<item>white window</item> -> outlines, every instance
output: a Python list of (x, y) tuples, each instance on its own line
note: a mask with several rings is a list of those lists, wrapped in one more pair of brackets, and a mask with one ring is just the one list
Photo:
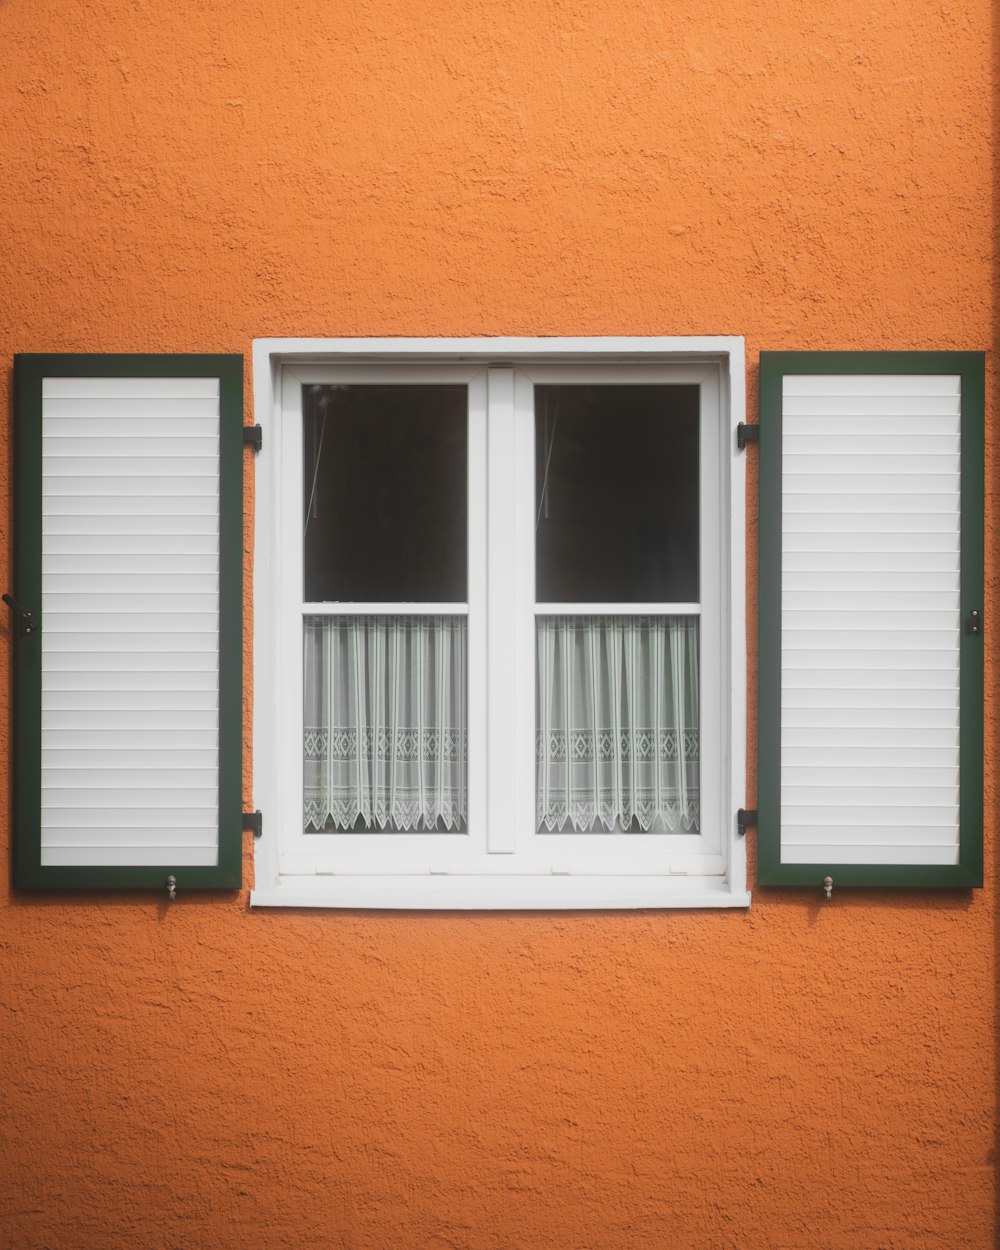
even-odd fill
[(252, 901), (257, 905), (435, 908), (746, 906), (745, 862), (735, 818), (743, 799), (745, 693), (743, 455), (736, 450), (735, 425), (743, 416), (743, 354), (739, 339), (266, 340), (255, 345), (256, 413), (265, 433), (256, 471), (254, 798), (264, 817)]

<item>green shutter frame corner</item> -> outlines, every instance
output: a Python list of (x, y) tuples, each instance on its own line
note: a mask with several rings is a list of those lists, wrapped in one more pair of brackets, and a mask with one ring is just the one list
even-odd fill
[[(964, 624), (971, 609), (983, 614), (984, 576), (984, 448), (985, 354), (980, 352), (762, 352), (760, 358), (759, 655), (758, 748), (758, 885), (822, 887), (824, 877), (832, 877), (835, 886), (978, 888), (983, 882), (983, 633), (967, 634)], [(960, 599), (961, 638), (959, 652), (959, 862), (953, 865), (822, 863), (781, 862), (781, 675), (782, 533), (782, 447), (783, 379), (790, 374), (944, 374), (961, 376)]]
[[(13, 885), (20, 889), (167, 889), (167, 877), (175, 876), (178, 895), (189, 889), (235, 889), (242, 884), (242, 679), (243, 357), (236, 354), (22, 354), (14, 356), (14, 598), (37, 615), (41, 629), (25, 638), (10, 624), (14, 645), (13, 776)], [(219, 596), (218, 856), (216, 865), (53, 866), (41, 864), (41, 638), (46, 625), (42, 615), (42, 379), (61, 377), (206, 377), (220, 379)]]

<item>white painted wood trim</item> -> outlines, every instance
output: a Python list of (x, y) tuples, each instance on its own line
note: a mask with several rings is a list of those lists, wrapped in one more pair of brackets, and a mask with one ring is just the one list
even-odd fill
[[(486, 643), (488, 624), (487, 557), (487, 520), (488, 498), (487, 471), (487, 372), (479, 371), (469, 382), (467, 546), (467, 585), (468, 605), (467, 636), (467, 736), (470, 744), (488, 742), (488, 719)], [(468, 797), (468, 840), (480, 850), (486, 843), (488, 815), (488, 779), (485, 752), (470, 747), (467, 763)]]
[(677, 877), (589, 877), (553, 873), (546, 876), (467, 876), (431, 873), (423, 876), (284, 878), (280, 885), (251, 890), (250, 904), (256, 907), (360, 908), (404, 910), (541, 910), (707, 908), (749, 908), (751, 898), (749, 891)]
[(730, 839), (725, 803), (725, 758), (731, 735), (729, 723), (729, 700), (726, 682), (728, 622), (727, 613), (729, 577), (724, 524), (728, 506), (726, 490), (726, 433), (727, 417), (722, 399), (721, 380), (717, 368), (701, 383), (700, 440), (700, 613), (699, 625), (701, 717), (700, 738), (700, 830), (707, 847), (721, 853)]
[(250, 808), (262, 812), (265, 836), (254, 840), (253, 872), (255, 880), (275, 884), (279, 879), (279, 836), (282, 802), (278, 753), (278, 725), (285, 723), (275, 676), (278, 662), (277, 643), (272, 596), (278, 595), (277, 520), (281, 509), (280, 382), (282, 366), (280, 360), (269, 353), (258, 352), (255, 345), (252, 357), (253, 412), (249, 419), (262, 427), (262, 451), (249, 458), (248, 471), (254, 514), (253, 601), (250, 620), (253, 636), (253, 659), (251, 737), (253, 767)]
[(516, 783), (512, 785), (509, 745), (518, 740), (518, 693), (526, 676), (517, 643), (516, 630), (511, 629), (510, 608), (520, 600), (518, 542), (510, 524), (511, 502), (516, 496), (518, 474), (513, 367), (489, 368), (487, 375), (487, 577), (488, 592), (487, 651), (491, 658), (487, 679), (487, 851), (491, 854), (512, 854), (516, 849), (518, 798)]
[(455, 364), (474, 363), (550, 362), (559, 364), (630, 363), (636, 362), (705, 364), (709, 360), (728, 362), (732, 371), (738, 365), (745, 376), (744, 338), (738, 336), (612, 336), (534, 338), (513, 336), (507, 337), (439, 338), (398, 337), (380, 338), (266, 338), (253, 341), (255, 376), (258, 357), (264, 370), (281, 363), (312, 364), (416, 363), (443, 362)]
[(401, 602), (355, 602), (326, 601), (303, 603), (301, 610), (304, 616), (469, 616), (469, 603)]
[(661, 603), (657, 602), (629, 603), (588, 603), (569, 602), (563, 603), (539, 602), (534, 605), (534, 616), (581, 616), (592, 615), (609, 616), (613, 615), (630, 616), (701, 616), (701, 605), (697, 603)]
[[(254, 343), (254, 378), (257, 421), (273, 430), (257, 463), (255, 594), (258, 623), (268, 614), (260, 609), (274, 590), (277, 562), (274, 540), (265, 533), (281, 493), (273, 488), (274, 466), (266, 466), (266, 457), (277, 452), (277, 384), (284, 371), (301, 381), (328, 375), (331, 367), (355, 371), (394, 363), (428, 381), (430, 366), (468, 365), (470, 380), (488, 364), (541, 366), (651, 364), (682, 368), (703, 377), (707, 367), (716, 369), (720, 384), (721, 430), (730, 429), (731, 455), (720, 455), (720, 485), (729, 501), (729, 521), (723, 542), (723, 611), (729, 622), (728, 670), (721, 675), (728, 729), (723, 735), (720, 827), (727, 871), (725, 878), (670, 877), (671, 889), (661, 896), (649, 890), (640, 902), (626, 900), (620, 890), (593, 888), (588, 897), (596, 901), (564, 903), (520, 901), (498, 902), (495, 888), (487, 882), (482, 902), (476, 902), (475, 877), (464, 876), (461, 889), (468, 902), (420, 902), (405, 890), (421, 877), (402, 877), (400, 902), (390, 902), (389, 878), (356, 878), (361, 884), (352, 896), (328, 877), (304, 887), (299, 876), (279, 882), (277, 837), (263, 839), (255, 845), (257, 876), (264, 886), (251, 899), (257, 905), (522, 907), (747, 906), (745, 846), (735, 833), (735, 808), (745, 804), (746, 641), (745, 632), (745, 453), (735, 450), (735, 428), (745, 417), (745, 363), (743, 339), (732, 335), (676, 338), (440, 339), (266, 339)], [(276, 719), (270, 715), (256, 718), (254, 742), (254, 805), (261, 807), (282, 796), (277, 764)], [(258, 702), (268, 673), (274, 673), (280, 647), (270, 624), (254, 632)], [(365, 880), (373, 883), (375, 901), (364, 903)], [(452, 879), (436, 873), (436, 881)], [(301, 621), (301, 599), (296, 612)]]
[(746, 498), (747, 452), (737, 447), (737, 427), (746, 421), (746, 367), (744, 341), (740, 338), (734, 341), (725, 367), (720, 369), (720, 400), (724, 428), (726, 413), (729, 421), (729, 451), (722, 447), (721, 464), (723, 498), (728, 498), (728, 539), (724, 542), (723, 607), (729, 622), (728, 672), (723, 673), (723, 687), (728, 693), (728, 732), (723, 743), (723, 776), (729, 787), (723, 795), (723, 813), (728, 816), (730, 836), (727, 843), (729, 889), (736, 895), (745, 891), (747, 875), (746, 838), (737, 834), (736, 810), (748, 807), (746, 763), (747, 755), (747, 702), (746, 553), (748, 524)]

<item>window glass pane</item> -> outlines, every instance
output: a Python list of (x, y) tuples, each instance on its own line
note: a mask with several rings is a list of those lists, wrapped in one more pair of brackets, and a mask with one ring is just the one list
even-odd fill
[(467, 739), (466, 622), (464, 617), (402, 616), (305, 617), (304, 652), (304, 827), (306, 832), (465, 832), (467, 827)]
[(536, 591), (539, 602), (697, 602), (699, 598), (699, 387), (692, 385), (540, 385), (535, 388), (536, 468)]
[(537, 617), (536, 626), (536, 826), (538, 833), (696, 833), (700, 830), (698, 621), (696, 617), (602, 616)]
[(460, 385), (315, 385), (304, 387), (304, 593), (306, 602), (465, 602), (467, 593), (467, 387)]

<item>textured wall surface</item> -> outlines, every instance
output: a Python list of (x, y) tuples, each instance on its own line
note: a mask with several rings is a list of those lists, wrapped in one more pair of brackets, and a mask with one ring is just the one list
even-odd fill
[[(973, 893), (853, 891), (825, 905), (815, 892), (756, 891), (750, 913), (442, 915), (249, 912), (246, 893), (165, 901), (140, 895), (14, 896), (0, 884), (3, 1113), (0, 1117), (0, 1245), (6, 1250), (228, 1250), (261, 1246), (452, 1250), (832, 1250), (988, 1250), (994, 1243), (997, 670), (987, 659), (987, 888)], [(745, 334), (752, 414), (759, 349), (992, 347), (991, 99), (994, 49), (989, 0), (654, 0), (282, 0), (207, 0), (172, 6), (137, 0), (9, 0), (0, 3), (0, 412), (14, 351), (248, 351), (261, 335)], [(994, 423), (988, 444), (988, 656), (999, 616)], [(0, 699), (9, 707), (9, 621), (0, 618)], [(0, 842), (10, 841), (8, 770), (0, 772)], [(0, 478), (9, 482), (9, 417), (0, 422)], [(752, 554), (749, 581), (751, 670), (755, 604)], [(3, 758), (14, 727), (0, 716)], [(0, 581), (10, 587), (8, 541)]]

